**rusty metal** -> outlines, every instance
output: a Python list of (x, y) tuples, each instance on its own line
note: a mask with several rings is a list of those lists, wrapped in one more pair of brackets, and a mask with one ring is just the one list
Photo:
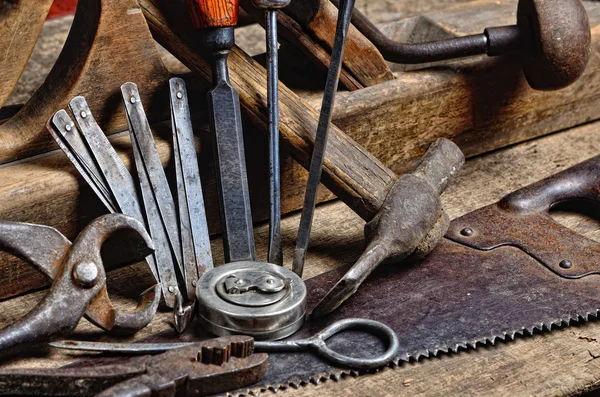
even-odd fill
[[(516, 52), (520, 53), (525, 74), (532, 88), (542, 90), (560, 89), (576, 81), (585, 70), (591, 51), (591, 33), (587, 14), (580, 0), (519, 0), (516, 25), (488, 28), (481, 34), (424, 43), (402, 43), (391, 40), (384, 34), (358, 10), (354, 10), (352, 24), (377, 47), (387, 61), (408, 64), (426, 63), (482, 54), (496, 56)], [(336, 5), (340, 0), (332, 0)]]
[[(397, 335), (391, 328), (384, 324), (373, 320), (348, 318), (335, 322), (312, 336), (305, 339), (298, 339), (283, 341), (254, 341), (254, 351), (270, 353), (277, 352), (283, 353), (307, 351), (316, 355), (332, 364), (353, 369), (373, 369), (380, 368), (388, 364), (393, 360), (400, 348)], [(67, 341), (51, 343), (51, 346), (63, 349), (82, 351), (105, 352), (125, 354), (139, 354), (158, 353), (196, 344), (192, 342), (158, 343), (133, 343), (133, 344)], [(383, 343), (387, 345), (385, 352), (375, 357), (364, 357), (342, 354), (328, 347), (327, 341), (338, 334), (352, 330), (358, 330), (381, 338)]]
[(329, 314), (355, 293), (372, 271), (384, 261), (389, 260), (400, 262), (416, 251), (422, 254), (426, 254), (435, 247), (447, 229), (449, 221), (443, 210), (440, 195), (453, 179), (464, 163), (464, 156), (458, 147), (449, 140), (438, 139), (429, 149), (412, 173), (401, 176), (391, 189), (379, 213), (366, 225), (365, 232), (368, 243), (367, 248), (357, 262), (329, 292), (311, 313), (312, 317), (320, 317)]
[(206, 396), (249, 385), (260, 380), (266, 371), (268, 354), (254, 354), (253, 339), (245, 336), (233, 336), (210, 340), (167, 352), (157, 356), (144, 356), (125, 364), (96, 366), (84, 368), (34, 369), (17, 369), (0, 372), (0, 395), (6, 395), (119, 396), (148, 396), (152, 395), (169, 396)]
[(142, 293), (136, 311), (129, 313), (124, 313), (115, 308), (108, 298), (106, 287), (106, 277), (100, 252), (102, 244), (116, 231), (126, 229), (134, 231), (141, 237), (143, 243), (139, 248), (141, 254), (146, 255), (152, 251), (152, 241), (141, 223), (134, 219), (120, 214), (111, 214), (96, 219), (82, 231), (73, 244), (55, 229), (43, 226), (11, 222), (0, 222), (0, 248), (27, 261), (46, 276), (53, 280), (50, 290), (38, 305), (22, 319), (0, 331), (0, 354), (8, 354), (44, 341), (73, 330), (83, 316), (105, 330), (120, 333), (132, 333), (146, 326), (155, 315), (160, 297), (160, 286), (156, 285)]

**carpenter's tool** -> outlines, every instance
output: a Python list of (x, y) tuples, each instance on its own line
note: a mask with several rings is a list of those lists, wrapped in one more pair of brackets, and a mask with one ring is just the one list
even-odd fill
[(251, 212), (246, 169), (242, 126), (238, 92), (229, 83), (227, 60), (230, 51), (235, 43), (234, 30), (238, 17), (238, 0), (185, 0), (203, 49), (209, 51), (212, 63), (212, 76), (214, 88), (208, 93), (210, 124), (213, 135), (215, 159), (224, 249), (225, 262), (255, 261), (255, 251)]
[[(367, 221), (374, 219), (378, 213), (383, 211), (392, 215), (395, 211), (404, 212), (403, 202), (395, 199), (399, 189), (393, 188), (399, 178), (382, 163), (333, 125), (330, 129), (326, 161), (323, 162), (323, 183), (360, 216)], [(282, 99), (280, 109), (293, 124), (285, 123), (280, 124), (280, 137), (296, 160), (306, 168), (310, 166), (310, 154), (315, 141), (314, 128), (317, 124), (317, 113), (290, 90), (280, 84)], [(404, 257), (414, 252), (424, 255), (432, 250), (443, 235), (449, 221), (437, 205), (431, 208), (420, 207), (421, 213), (412, 213), (411, 218), (415, 227), (412, 233), (399, 233), (395, 244), (396, 252), (391, 252), (391, 258)], [(143, 9), (150, 22), (157, 39), (189, 67), (203, 77), (207, 77), (207, 66), (201, 57), (195, 54), (193, 48), (186, 43), (190, 38), (184, 28), (176, 34), (168, 29), (168, 19), (162, 14), (160, 9), (149, 0), (140, 0)], [(236, 50), (234, 60), (239, 69), (234, 69), (236, 80), (255, 94), (245, 96), (245, 108), (253, 118), (264, 121), (265, 114), (255, 110), (266, 106), (258, 99), (266, 96), (262, 87), (267, 84), (263, 69)], [(464, 162), (464, 157), (458, 147), (448, 140), (443, 139), (436, 143), (434, 151), (440, 154), (428, 157), (441, 159), (439, 164), (433, 163), (424, 168), (433, 175), (439, 175), (439, 180), (451, 181)], [(411, 193), (416, 195), (427, 194), (431, 188), (428, 184), (418, 184)], [(247, 74), (237, 72), (242, 69), (254, 71), (253, 78), (248, 78)], [(390, 229), (389, 239), (394, 241), (396, 229)], [(393, 190), (396, 194), (388, 194)], [(402, 241), (405, 237), (410, 240)]]
[(180, 312), (175, 318), (184, 321), (180, 326), (176, 324), (178, 329), (183, 329), (194, 314), (195, 290), (199, 277), (209, 270), (213, 268), (213, 263), (200, 176), (185, 82), (179, 78), (171, 78), (170, 83), (171, 114), (174, 152), (174, 160), (176, 172), (177, 194), (183, 258), (184, 274), (188, 302), (178, 305), (176, 309)]
[[(371, 275), (353, 297), (326, 318), (327, 323), (350, 317), (364, 317), (387, 324), (399, 335), (400, 350), (393, 362), (412, 361), (481, 346), (574, 324), (596, 318), (600, 312), (600, 244), (584, 237), (554, 221), (548, 211), (558, 202), (583, 200), (595, 204), (600, 201), (600, 155), (552, 177), (508, 195), (500, 201), (452, 221), (448, 232), (439, 245), (422, 261), (405, 267), (381, 266)], [(282, 387), (334, 378), (352, 372), (328, 365), (307, 353), (270, 353), (269, 370), (260, 383), (243, 392), (251, 393), (269, 387)], [(340, 353), (361, 356), (379, 351), (382, 347), (362, 336), (358, 344), (351, 334), (341, 334), (329, 345)], [(310, 296), (309, 306), (314, 305), (340, 277), (344, 270), (338, 269), (307, 280)], [(322, 326), (322, 321), (311, 319), (293, 338), (309, 337), (314, 329)]]
[(377, 266), (385, 261), (401, 262), (412, 254), (424, 256), (436, 245), (448, 228), (449, 220), (442, 207), (440, 196), (464, 162), (464, 157), (458, 148), (448, 140), (438, 140), (430, 148), (411, 173), (401, 176), (391, 189), (381, 210), (365, 227), (365, 233), (368, 243), (367, 248), (357, 262), (317, 305), (311, 315), (317, 317), (323, 316), (334, 310), (353, 294)]
[(336, 93), (343, 61), (344, 49), (355, 0), (342, 0), (339, 10), (335, 38), (323, 98), (317, 131), (313, 149), (303, 208), (301, 216), (293, 262), (293, 271), (302, 277), (306, 253), (308, 248), (311, 228), (322, 172), (323, 163), (327, 146), (328, 134), (331, 122)]
[(98, 326), (108, 331), (132, 333), (146, 326), (155, 315), (160, 298), (160, 290), (158, 284), (143, 292), (136, 310), (131, 313), (124, 313), (116, 309), (109, 300), (106, 285), (106, 277), (100, 250), (103, 243), (116, 231), (127, 229), (134, 231), (141, 237), (143, 243), (138, 247), (140, 252), (146, 255), (152, 250), (152, 242), (143, 225), (135, 219), (119, 214), (111, 214), (96, 219), (81, 232), (73, 244), (56, 230), (50, 227), (14, 222), (0, 222), (0, 248), (29, 262), (39, 271), (53, 281), (50, 290), (38, 305), (21, 320), (0, 331), (0, 354), (10, 353), (50, 339), (74, 329), (83, 316)]
[(82, 368), (37, 369), (14, 369), (0, 372), (0, 394), (19, 395), (106, 396), (206, 396), (249, 385), (257, 382), (263, 377), (267, 368), (268, 354), (254, 354), (253, 340), (245, 336), (234, 336), (214, 339), (193, 344), (155, 356), (146, 356), (135, 359), (126, 364), (97, 366)]
[[(219, 266), (200, 277), (196, 291), (199, 320), (205, 329), (217, 335), (246, 334), (261, 339), (277, 339), (291, 335), (302, 326), (306, 312), (306, 289), (301, 278), (281, 266), (256, 261), (251, 210), (250, 206), (238, 92), (229, 83), (227, 60), (230, 50), (234, 45), (233, 26), (237, 23), (238, 1), (225, 1), (187, 0), (188, 7), (199, 35), (204, 39), (202, 46), (211, 53), (213, 88), (208, 94), (210, 119), (213, 136), (224, 250), (226, 266)], [(273, 179), (271, 198), (278, 196), (277, 183)], [(277, 223), (279, 215), (271, 219)], [(233, 283), (234, 287), (226, 287)]]
[(269, 148), (270, 196), (269, 238), (268, 251), (268, 262), (283, 266), (283, 257), (281, 241), (280, 215), (280, 169), (279, 146), (279, 133), (278, 84), (279, 80), (278, 67), (277, 10), (287, 7), (291, 0), (252, 0), (255, 7), (265, 10), (265, 18), (267, 50), (268, 78), (267, 100), (269, 115)]
[[(308, 339), (298, 339), (279, 341), (254, 342), (254, 350), (258, 352), (272, 353), (277, 352), (299, 352), (306, 351), (316, 355), (335, 365), (355, 369), (370, 369), (379, 368), (389, 364), (396, 355), (400, 347), (396, 333), (385, 324), (375, 321), (363, 319), (343, 319), (332, 324)], [(377, 357), (362, 358), (355, 355), (347, 356), (339, 353), (328, 347), (326, 341), (339, 333), (351, 330), (360, 330), (380, 337), (387, 347), (386, 351)], [(155, 354), (170, 350), (194, 345), (194, 343), (137, 343), (129, 344), (65, 341), (50, 343), (51, 346), (64, 349), (127, 354)]]
[[(525, 75), (532, 88), (540, 90), (560, 89), (576, 81), (585, 70), (591, 51), (591, 33), (587, 14), (580, 0), (519, 0), (516, 25), (488, 28), (481, 34), (424, 43), (411, 44), (395, 42), (386, 36), (358, 10), (354, 10), (352, 21), (353, 25), (374, 43), (388, 61), (405, 64), (426, 63), (468, 56), (483, 54), (494, 56), (516, 52), (520, 52)], [(332, 0), (337, 4), (340, 0)]]

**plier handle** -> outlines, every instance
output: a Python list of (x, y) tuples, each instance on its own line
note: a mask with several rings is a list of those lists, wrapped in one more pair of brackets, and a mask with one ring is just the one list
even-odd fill
[(102, 244), (116, 231), (128, 229), (137, 233), (143, 242), (139, 250), (145, 256), (153, 250), (152, 240), (141, 223), (133, 218), (120, 214), (112, 214), (100, 217), (90, 223), (72, 243), (54, 228), (32, 224), (4, 221), (0, 221), (0, 249), (25, 260), (54, 282), (49, 291), (36, 307), (22, 319), (0, 331), (0, 354), (4, 354), (32, 344), (48, 341), (54, 337), (73, 330), (83, 316), (104, 330), (120, 333), (133, 333), (146, 326), (153, 318), (157, 310), (160, 298), (160, 289), (158, 284), (150, 288), (142, 293), (135, 312), (122, 312), (115, 308), (109, 299), (106, 287), (106, 276), (101, 255)]

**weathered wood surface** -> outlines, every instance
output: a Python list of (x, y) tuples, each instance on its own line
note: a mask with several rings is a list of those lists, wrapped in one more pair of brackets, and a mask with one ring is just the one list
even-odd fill
[[(595, 358), (600, 355), (600, 322), (592, 322), (585, 325), (577, 326), (480, 349), (441, 357), (382, 371), (378, 374), (344, 378), (339, 382), (327, 381), (318, 386), (310, 384), (295, 390), (280, 391), (278, 395), (305, 396), (318, 394), (322, 396), (359, 395), (377, 396), (400, 395), (449, 395), (522, 396), (575, 395), (600, 385), (600, 366)], [(579, 128), (531, 141), (469, 160), (455, 181), (443, 196), (444, 204), (453, 218), (496, 201), (510, 192), (567, 168), (600, 153), (600, 123), (594, 123)], [(313, 238), (305, 275), (308, 278), (327, 270), (352, 264), (364, 248), (361, 219), (339, 201), (318, 207)], [(151, 282), (148, 272), (138, 267), (131, 267), (108, 273), (111, 293), (118, 306), (131, 308), (138, 292)], [(67, 364), (83, 355), (62, 354), (43, 347), (28, 357), (3, 363), (2, 367), (53, 367)], [(26, 313), (45, 292), (41, 291), (0, 303), (0, 326), (13, 322)], [(596, 240), (600, 240), (598, 222), (576, 216), (560, 216), (561, 222)], [(299, 213), (284, 218), (282, 226), (286, 264), (290, 266)], [(150, 325), (135, 337), (140, 338), (169, 328), (172, 312), (162, 312)], [(75, 337), (96, 338), (112, 340), (84, 320), (79, 326)], [(258, 257), (266, 257), (267, 225), (256, 228)], [(217, 262), (223, 261), (220, 239), (214, 239), (213, 245)]]
[[(348, 32), (348, 36), (345, 48), (344, 67), (364, 86), (370, 86), (395, 79), (383, 57), (374, 45), (361, 34), (358, 30), (351, 26)], [(281, 11), (291, 16), (308, 32), (330, 53), (334, 42), (338, 10), (329, 0), (305, 0), (292, 3)]]
[(0, 46), (2, 53), (0, 60), (0, 107), (4, 104), (18, 81), (27, 64), (38, 38), (49, 10), (52, 4), (52, 0), (37, 0), (31, 1), (10, 2), (5, 1), (0, 4)]
[[(367, 148), (398, 174), (402, 169), (400, 159), (414, 159), (421, 155), (426, 144), (436, 137), (446, 137), (455, 141), (468, 157), (600, 118), (600, 4), (596, 2), (585, 2), (593, 29), (592, 55), (586, 71), (577, 83), (561, 91), (541, 92), (532, 90), (523, 77), (518, 57), (511, 56), (452, 62), (435, 68), (398, 74), (396, 80), (354, 92), (341, 93), (336, 100), (334, 123), (348, 135)], [(481, 32), (485, 26), (514, 23), (515, 1), (498, 0), (467, 3), (427, 17), (447, 31), (463, 34)], [(318, 108), (320, 104), (320, 95), (314, 95), (309, 103)]]
[(158, 108), (153, 106), (153, 99), (160, 90), (164, 92), (169, 74), (161, 61), (147, 27), (135, 0), (81, 1), (70, 34), (57, 62), (43, 84), (16, 116), (0, 126), (0, 163), (4, 163), (46, 151), (56, 146), (44, 128), (46, 122), (58, 109), (65, 108), (72, 97), (82, 94), (88, 98), (91, 106), (97, 110), (98, 118), (108, 133), (121, 131), (128, 126), (121, 103), (119, 86), (125, 82), (134, 80), (142, 89), (144, 99), (154, 120), (164, 120), (169, 113), (160, 113)]
[[(330, 55), (311, 35), (304, 31), (300, 25), (292, 18), (283, 12), (277, 12), (279, 42), (284, 40), (290, 43), (309, 59), (319, 68), (326, 73), (330, 63)], [(364, 88), (364, 85), (359, 81), (343, 66), (340, 73), (340, 86), (351, 91)], [(265, 27), (264, 12), (265, 11), (255, 8), (250, 0), (241, 0), (240, 3), (254, 19)]]

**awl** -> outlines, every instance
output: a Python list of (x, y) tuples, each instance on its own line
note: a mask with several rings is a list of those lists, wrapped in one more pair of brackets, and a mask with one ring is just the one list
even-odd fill
[(277, 29), (277, 10), (288, 6), (291, 0), (253, 0), (254, 7), (265, 10), (268, 76), (267, 93), (269, 128), (269, 160), (270, 182), (270, 206), (269, 229), (268, 262), (283, 265), (280, 223), (280, 170), (279, 147), (279, 121), (278, 98), (278, 52)]

